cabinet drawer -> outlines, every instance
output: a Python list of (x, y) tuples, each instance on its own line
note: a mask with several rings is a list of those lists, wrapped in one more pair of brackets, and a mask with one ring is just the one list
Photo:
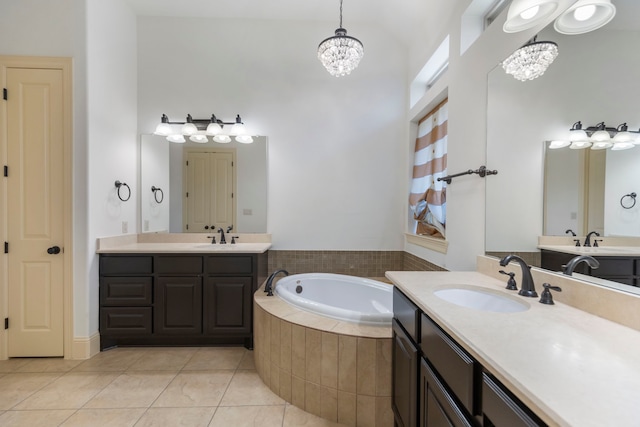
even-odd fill
[(143, 306), (152, 304), (152, 277), (108, 277), (100, 277), (100, 304), (107, 306)]
[(152, 332), (152, 307), (105, 307), (100, 309), (100, 333), (103, 335), (150, 335)]
[(422, 399), (423, 403), (420, 409), (420, 426), (429, 426), (434, 425), (441, 426), (472, 427), (474, 424), (468, 418), (463, 409), (459, 407), (451, 396), (442, 382), (429, 365), (427, 361), (423, 358), (421, 361), (421, 385)]
[(528, 427), (547, 426), (542, 421), (509, 392), (495, 379), (486, 373), (483, 373), (482, 396), (483, 417), (486, 425), (498, 427)]
[(420, 312), (417, 306), (399, 290), (394, 286), (393, 293), (393, 308), (394, 316), (406, 331), (414, 342), (418, 343), (420, 339), (419, 326), (419, 316)]
[(630, 276), (634, 274), (634, 258), (623, 258), (601, 257), (597, 257), (600, 264), (597, 269), (591, 269), (591, 275), (596, 277), (623, 276)]
[(138, 274), (151, 274), (153, 270), (153, 258), (150, 256), (108, 256), (100, 255), (100, 265), (99, 269), (101, 275), (115, 275)]
[(208, 274), (238, 274), (251, 275), (253, 272), (253, 256), (209, 256), (206, 261)]
[(478, 414), (474, 390), (474, 382), (477, 366), (475, 360), (463, 349), (457, 344), (432, 321), (426, 315), (421, 314), (421, 348), (424, 355), (460, 402), (472, 416)]
[(155, 272), (161, 274), (201, 274), (203, 271), (203, 262), (201, 256), (172, 256), (158, 255), (156, 258), (156, 265)]

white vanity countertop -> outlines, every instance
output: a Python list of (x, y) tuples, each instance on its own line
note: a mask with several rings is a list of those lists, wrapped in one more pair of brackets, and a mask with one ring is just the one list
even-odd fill
[[(476, 272), (387, 272), (386, 276), (455, 339), (488, 370), (500, 380), (544, 421), (552, 426), (640, 426), (640, 332), (558, 302), (554, 305), (538, 304), (538, 298), (526, 298), (504, 289), (505, 282)], [(529, 310), (515, 313), (495, 313), (461, 307), (445, 301), (433, 294), (438, 289), (470, 285), (488, 288), (529, 304)], [(542, 291), (540, 282), (537, 286), (538, 294)]]
[(640, 246), (610, 246), (588, 247), (580, 246), (580, 247), (569, 245), (539, 245), (538, 248), (553, 251), (577, 255), (604, 256), (640, 256)]
[(106, 247), (100, 248), (95, 252), (102, 254), (127, 253), (264, 253), (271, 247), (271, 243), (238, 243), (234, 244), (188, 243), (137, 243), (132, 243)]

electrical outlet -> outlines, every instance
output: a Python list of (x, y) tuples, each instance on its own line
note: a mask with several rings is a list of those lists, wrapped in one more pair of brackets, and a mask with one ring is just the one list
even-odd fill
[(252, 209), (243, 209), (243, 215), (250, 216), (252, 215)]
[(144, 231), (149, 231), (149, 220), (144, 220)]
[(122, 232), (123, 234), (127, 234), (128, 232), (128, 222), (126, 221), (122, 221)]

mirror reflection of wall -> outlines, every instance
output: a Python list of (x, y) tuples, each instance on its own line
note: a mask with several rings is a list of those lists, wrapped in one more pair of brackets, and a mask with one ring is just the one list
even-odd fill
[[(588, 126), (603, 121), (612, 128), (626, 121), (630, 130), (639, 130), (640, 120), (636, 114), (640, 91), (640, 87), (637, 83), (637, 71), (640, 66), (640, 58), (633, 54), (640, 41), (639, 22), (630, 16), (638, 17), (636, 0), (622, 0), (616, 3), (618, 11), (613, 21), (601, 29), (579, 36), (566, 36), (556, 33), (551, 26), (538, 34), (538, 40), (551, 40), (558, 44), (559, 56), (542, 77), (531, 81), (520, 82), (507, 75), (499, 65), (488, 76), (487, 166), (501, 172), (486, 182), (486, 252), (537, 252), (537, 237), (543, 233), (543, 202), (544, 158), (543, 141), (568, 137), (568, 130), (578, 119)], [(603, 212), (619, 204), (620, 194), (615, 196), (605, 190)], [(566, 188), (565, 198), (579, 201), (583, 194), (579, 188)], [(565, 230), (575, 224), (566, 214), (560, 223), (551, 225), (555, 230)], [(597, 227), (597, 219), (593, 219), (587, 227)], [(605, 224), (605, 233), (610, 233)]]
[[(141, 182), (147, 180), (145, 164), (150, 163), (146, 147), (161, 147), (168, 152), (165, 160), (157, 161), (158, 169), (163, 172), (163, 176), (167, 181), (165, 194), (171, 194), (170, 203), (162, 203), (163, 209), (167, 211), (166, 218), (166, 225), (164, 229), (158, 228), (145, 230), (144, 225), (145, 216), (144, 207), (144, 200), (141, 212), (142, 228), (144, 232), (167, 231), (174, 233), (183, 232), (183, 201), (185, 193), (184, 178), (185, 156), (184, 152), (186, 148), (206, 148), (222, 147), (226, 149), (234, 149), (236, 153), (236, 190), (234, 196), (236, 203), (236, 215), (233, 226), (233, 231), (239, 233), (267, 233), (267, 137), (263, 136), (254, 137), (254, 142), (250, 144), (244, 144), (233, 142), (226, 144), (219, 144), (211, 142), (206, 144), (188, 143), (182, 144), (170, 143), (164, 137), (155, 135), (142, 135), (141, 141)], [(207, 232), (207, 230), (199, 230), (196, 232)]]
[[(168, 168), (170, 154), (168, 141), (161, 142), (149, 135), (142, 135), (140, 145), (140, 193), (141, 202), (140, 209), (142, 232), (169, 232), (169, 216), (171, 199)], [(161, 189), (155, 192), (151, 191), (152, 187)]]

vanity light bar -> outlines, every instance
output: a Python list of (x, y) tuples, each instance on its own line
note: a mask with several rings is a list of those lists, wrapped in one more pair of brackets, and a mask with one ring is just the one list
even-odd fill
[(548, 148), (553, 149), (557, 149), (569, 146), (572, 149), (582, 149), (590, 147), (593, 150), (598, 150), (610, 148), (613, 150), (623, 150), (632, 148), (636, 145), (640, 145), (640, 130), (636, 131), (629, 131), (626, 123), (622, 123), (615, 128), (606, 126), (604, 122), (600, 122), (594, 126), (583, 127), (581, 120), (573, 124), (570, 130), (568, 140), (556, 140), (550, 141)]
[[(194, 119), (189, 113), (184, 122), (170, 121), (167, 115), (163, 114), (154, 134), (164, 136), (171, 142), (180, 143), (186, 142), (184, 137), (188, 136), (191, 141), (199, 143), (208, 143), (208, 136), (212, 136), (215, 142), (224, 143), (231, 142), (231, 138), (227, 135), (222, 134), (224, 125), (230, 125), (231, 128), (228, 134), (235, 137), (236, 141), (243, 143), (253, 143), (253, 138), (246, 131), (239, 113), (233, 122), (226, 122), (218, 119), (213, 113), (210, 119)], [(175, 132), (173, 126), (180, 125), (180, 132)]]

